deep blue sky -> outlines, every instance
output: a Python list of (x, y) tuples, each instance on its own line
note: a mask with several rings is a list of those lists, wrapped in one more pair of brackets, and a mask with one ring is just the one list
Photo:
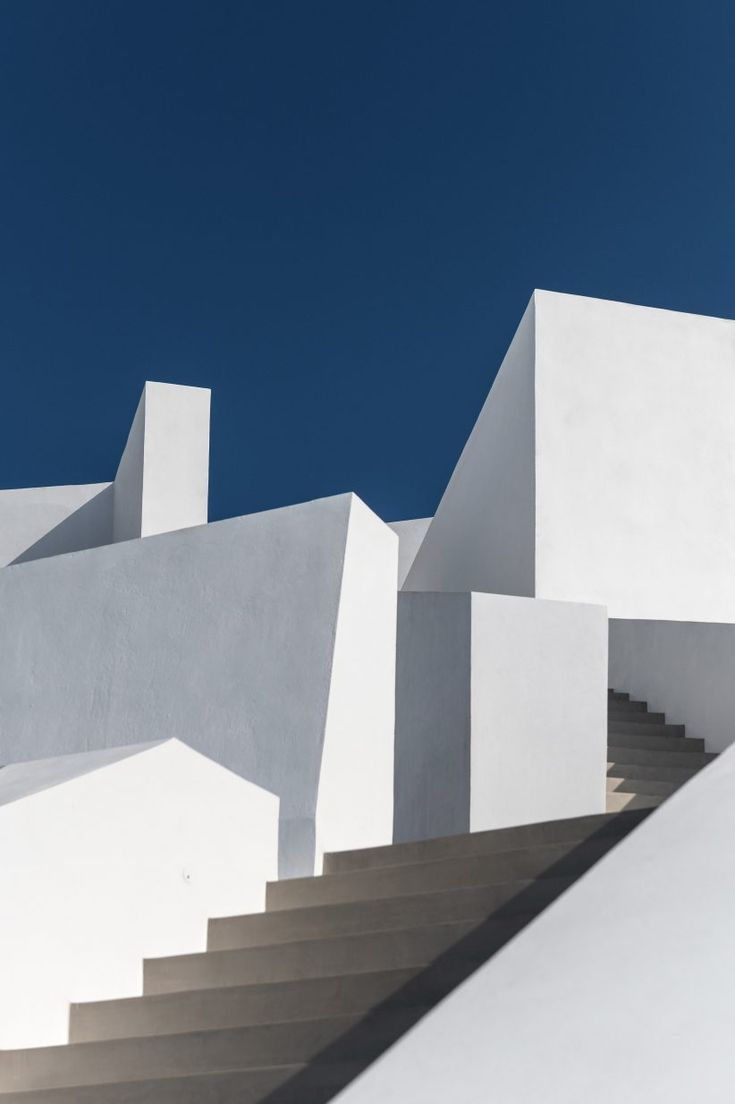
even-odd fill
[(0, 487), (111, 480), (144, 378), (213, 387), (211, 517), (223, 517), (353, 489), (388, 520), (432, 512), (534, 286), (733, 317), (735, 312), (735, 10), (733, 0), (527, 3), (413, 0), (238, 0), (5, 0), (0, 7)]

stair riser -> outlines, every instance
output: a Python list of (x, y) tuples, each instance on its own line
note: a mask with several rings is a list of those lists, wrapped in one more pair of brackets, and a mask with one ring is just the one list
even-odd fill
[(502, 905), (505, 915), (512, 914), (517, 899), (516, 911), (527, 913), (537, 908), (542, 909), (571, 884), (571, 879), (549, 879), (537, 882), (521, 881), (492, 886), (356, 903), (266, 913), (210, 921), (208, 945), (209, 951), (276, 945), (286, 942), (463, 921), (482, 920)]
[(324, 874), (351, 872), (382, 867), (460, 859), (535, 846), (610, 836), (620, 839), (644, 819), (644, 814), (630, 814), (626, 819), (599, 814), (557, 821), (538, 823), (509, 828), (359, 850), (325, 854), (324, 860)]
[(653, 795), (639, 795), (634, 793), (614, 792), (608, 792), (606, 796), (606, 807), (608, 812), (615, 813), (626, 811), (647, 809), (652, 811), (656, 808), (665, 800), (665, 796)]
[(425, 1010), (414, 1009), (393, 1010), (354, 1029), (360, 1021), (358, 1017), (346, 1017), (329, 1020), (280, 1023), (263, 1026), (176, 1036), (160, 1036), (8, 1052), (0, 1055), (0, 1087), (14, 1091), (236, 1071), (307, 1062), (326, 1047), (330, 1046), (330, 1060), (345, 1061), (369, 1057), (384, 1049), (416, 1022)]
[(657, 781), (648, 779), (630, 779), (622, 777), (607, 778), (607, 792), (634, 793), (665, 797), (671, 796), (679, 788), (681, 784)]
[(678, 753), (688, 753), (700, 754), (705, 751), (704, 740), (698, 738), (632, 734), (617, 732), (609, 735), (609, 746), (628, 747), (644, 751), (656, 751)]
[(684, 768), (695, 771), (707, 766), (716, 756), (706, 753), (685, 751), (681, 752), (639, 749), (610, 744), (608, 748), (608, 762), (617, 762), (655, 768), (661, 767)]
[(612, 709), (608, 711), (608, 723), (621, 722), (626, 723), (649, 724), (666, 724), (666, 718), (664, 713), (660, 713), (631, 710), (622, 710)]
[(644, 701), (630, 700), (617, 700), (609, 699), (608, 704), (608, 712), (635, 713), (648, 713), (648, 703)]
[(237, 986), (72, 1006), (70, 1021), (70, 1040), (74, 1042), (259, 1025), (276, 1022), (286, 1011), (293, 1021), (362, 1014), (390, 997), (391, 1005), (432, 1005), (466, 976), (469, 965), (457, 961), (425, 972), (422, 968), (344, 975), (277, 984)]
[[(358, 1075), (366, 1063), (358, 1062), (346, 1068), (344, 1064), (322, 1065), (316, 1067), (290, 1066), (239, 1073), (220, 1073), (200, 1076), (50, 1089), (0, 1095), (4, 1104), (265, 1104), (278, 1089), (278, 1104), (322, 1104)], [(287, 1085), (296, 1076), (294, 1085)]]
[(645, 736), (653, 735), (679, 737), (685, 737), (685, 725), (642, 723), (630, 721), (620, 721), (616, 720), (608, 722), (608, 737), (615, 733), (621, 732), (629, 734), (637, 734)]
[(624, 762), (608, 760), (607, 773), (609, 777), (620, 777), (638, 780), (665, 782), (680, 785), (688, 781), (698, 773), (699, 768), (689, 770), (679, 767), (662, 765), (648, 766), (638, 763), (633, 763), (626, 759)]
[[(415, 968), (427, 965), (479, 926), (475, 924), (453, 924), (352, 937), (343, 937), (322, 941), (315, 940), (297, 944), (286, 944), (273, 948), (240, 950), (146, 961), (144, 968), (144, 994), (150, 994), (202, 988), (296, 980), (304, 978), (379, 970)], [(518, 917), (516, 927), (524, 922), (524, 917)], [(503, 929), (511, 929), (510, 921)]]
[(613, 837), (581, 843), (576, 841), (451, 861), (372, 869), (358, 872), (324, 876), (317, 879), (293, 879), (269, 884), (267, 890), (267, 908), (275, 910), (432, 892), (437, 892), (546, 876), (567, 877), (580, 873), (618, 841)]

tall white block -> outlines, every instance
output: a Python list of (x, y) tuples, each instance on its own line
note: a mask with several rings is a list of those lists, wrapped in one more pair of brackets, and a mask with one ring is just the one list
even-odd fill
[(399, 595), (396, 696), (395, 840), (400, 841), (604, 812), (607, 732), (607, 615), (602, 607), (482, 594), (403, 593)]
[(313, 872), (323, 845), (335, 849), (391, 842), (397, 538), (358, 498), (347, 495), (16, 566), (0, 572), (0, 700), (3, 704), (0, 763), (176, 736), (281, 798), (281, 873)]
[(208, 482), (210, 390), (148, 381), (145, 386), (115, 478), (113, 536), (116, 541), (151, 535), (206, 523), (208, 514)]
[(2, 856), (2, 904), (0, 916), (0, 1048), (58, 1044), (68, 1041), (68, 1003), (141, 995), (143, 958), (205, 951), (208, 917), (263, 910), (266, 882), (277, 874), (278, 799), (173, 739), (162, 743), (83, 753), (40, 762), (21, 763), (0, 769), (0, 852)]
[(735, 540), (735, 410), (735, 322), (567, 295), (536, 291), (532, 299), (405, 582), (406, 590), (476, 590), (606, 604), (611, 617), (735, 622), (735, 574), (731, 565)]

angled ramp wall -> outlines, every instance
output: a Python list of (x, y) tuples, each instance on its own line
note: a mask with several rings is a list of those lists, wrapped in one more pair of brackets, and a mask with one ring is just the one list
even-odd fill
[(337, 1099), (342, 1104), (445, 1104), (449, 1100), (470, 1104), (492, 1100), (517, 1104), (601, 1104), (666, 1102), (670, 1104), (729, 1104), (735, 1084), (735, 1062), (732, 1043), (735, 964), (732, 935), (735, 882), (732, 843), (735, 833), (735, 749), (730, 749), (679, 791), (429, 1015)]
[(177, 736), (282, 799), (282, 873), (313, 871), (317, 830), (331, 848), (389, 842), (392, 819), (391, 791), (379, 795), (364, 779), (381, 785), (393, 772), (395, 593), (398, 538), (353, 495), (342, 496), (19, 566), (0, 572), (0, 648), (7, 661), (0, 665), (0, 762)]
[(142, 991), (142, 958), (205, 950), (208, 916), (260, 910), (264, 906), (265, 882), (277, 874), (278, 800), (271, 794), (251, 784), (173, 739), (163, 743), (104, 750), (0, 768), (0, 852), (2, 856), (2, 905), (0, 915), (0, 1079), (2, 1085), (2, 1049), (67, 1042), (69, 1002), (139, 995)]

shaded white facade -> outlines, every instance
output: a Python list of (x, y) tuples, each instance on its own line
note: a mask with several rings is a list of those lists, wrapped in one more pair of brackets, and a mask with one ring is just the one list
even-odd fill
[(0, 851), (2, 855), (2, 905), (0, 915), (0, 1049), (63, 1043), (68, 1039), (69, 1002), (138, 995), (142, 990), (142, 959), (147, 956), (204, 950), (209, 916), (263, 909), (266, 881), (277, 876), (278, 799), (173, 739), (162, 743), (117, 748), (4, 767), (0, 772)]
[(346, 495), (7, 568), (0, 572), (0, 646), (7, 661), (0, 666), (0, 761), (9, 762), (175, 736), (281, 798), (281, 873), (313, 872), (323, 848), (366, 846), (390, 841), (392, 825), (397, 538), (355, 495)]
[(607, 755), (607, 618), (604, 608), (484, 594), (404, 594), (399, 595), (396, 694), (396, 758), (394, 840), (399, 842), (602, 812), (605, 808), (605, 771)]
[(398, 585), (399, 589), (402, 587), (431, 522), (432, 518), (420, 518), (393, 522), (389, 523), (391, 528), (399, 538)]

